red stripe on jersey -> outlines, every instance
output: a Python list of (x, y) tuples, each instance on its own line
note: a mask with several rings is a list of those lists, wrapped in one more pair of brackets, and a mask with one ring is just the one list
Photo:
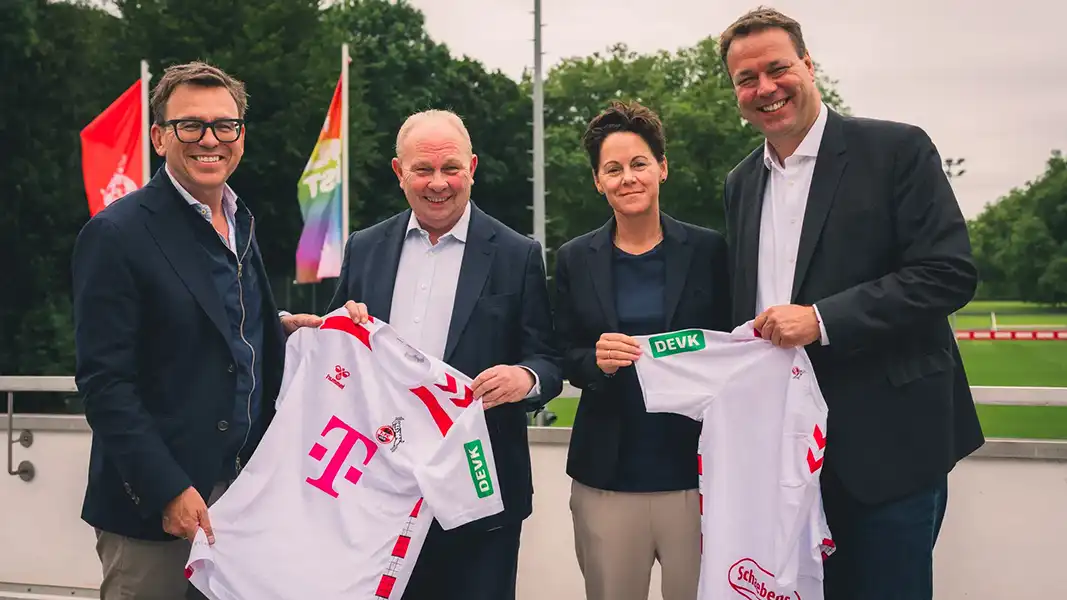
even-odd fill
[(821, 450), (825, 449), (826, 445), (826, 439), (818, 424), (816, 424), (813, 432), (813, 436), (819, 449)]
[(388, 575), (383, 575), (377, 588), (375, 597), (388, 599), (392, 591), (396, 581), (396, 578)]
[(392, 556), (401, 558), (405, 558), (409, 547), (411, 538), (410, 537), (401, 535), (398, 538), (395, 544), (392, 552)]
[(454, 376), (449, 373), (445, 373), (446, 379), (446, 385), (436, 384), (437, 387), (442, 390), (449, 393), (454, 393), (458, 392), (457, 381)]
[(423, 500), (421, 497), (415, 505), (410, 515), (410, 516), (417, 519)]
[(441, 406), (438, 400), (430, 390), (425, 387), (420, 387), (411, 390), (425, 405), (438, 428), (443, 436), (447, 434), (453, 423), (450, 417)]
[(353, 321), (350, 317), (337, 316), (333, 316), (325, 319), (319, 329), (332, 329), (346, 332), (356, 337), (370, 349), (370, 334), (369, 330)]
[[(464, 386), (463, 397), (450, 397), (452, 403), (461, 408), (465, 408), (473, 402), (473, 393), (470, 387)], [(459, 392), (458, 388), (457, 381), (453, 375), (449, 373), (445, 373), (446, 379), (446, 385), (436, 384), (436, 387), (450, 394), (455, 394)]]
[(822, 465), (824, 460), (823, 456), (816, 459), (811, 449), (809, 447), (807, 454), (807, 461), (810, 471), (813, 475)]
[(462, 398), (456, 397), (451, 398), (451, 400), (457, 407), (464, 408), (468, 407), (474, 400), (472, 388), (464, 385), (464, 395)]
[(836, 545), (832, 540), (828, 538), (824, 538), (821, 544), (822, 557), (824, 561), (828, 559), (831, 555), (835, 553), (836, 549)]
[(698, 453), (698, 475), (702, 475), (702, 455)]

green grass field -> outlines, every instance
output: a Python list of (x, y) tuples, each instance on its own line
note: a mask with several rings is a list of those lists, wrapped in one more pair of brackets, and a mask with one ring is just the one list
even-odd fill
[(960, 342), (960, 348), (968, 378), (972, 385), (983, 386), (1012, 386), (1067, 387), (1067, 341), (975, 341), (965, 340)]
[[(1067, 407), (1033, 407), (998, 405), (977, 405), (978, 413), (985, 435), (990, 438), (1015, 438), (1067, 440)], [(560, 427), (572, 427), (578, 402), (578, 398), (558, 398), (549, 403), (548, 409), (557, 415), (557, 421), (552, 425)]]
[(1019, 313), (1030, 314), (1047, 313), (1052, 312), (1067, 313), (1067, 309), (1050, 307), (1027, 302), (1015, 301), (1001, 301), (973, 301), (960, 310), (958, 314), (987, 314), (990, 312)]
[[(1012, 386), (1067, 387), (1067, 341), (960, 341), (960, 348), (969, 380), (974, 386)], [(980, 405), (977, 410), (987, 437), (999, 438), (1067, 439), (1067, 407), (1043, 407)], [(989, 312), (997, 312), (998, 327), (1028, 325), (1061, 326), (1067, 329), (1067, 310), (1057, 310), (1021, 302), (1003, 301), (980, 301), (971, 303), (956, 315), (956, 328), (961, 329), (986, 329), (990, 327)], [(558, 415), (554, 426), (572, 426), (578, 398), (558, 398), (549, 403), (548, 409)]]
[[(996, 318), (998, 329), (1021, 329), (1031, 327), (1035, 329), (1052, 328), (1058, 328), (1067, 329), (1067, 314), (1060, 313), (1038, 314), (1014, 314), (996, 313)], [(981, 330), (990, 329), (992, 324), (990, 313), (982, 314), (960, 314), (955, 317), (955, 329), (972, 329)]]

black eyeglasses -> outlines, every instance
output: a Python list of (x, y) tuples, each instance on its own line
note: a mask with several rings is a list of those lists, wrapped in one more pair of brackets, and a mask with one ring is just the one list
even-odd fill
[(199, 143), (209, 127), (218, 141), (225, 143), (233, 142), (240, 138), (245, 124), (243, 119), (220, 119), (210, 122), (194, 119), (172, 119), (160, 124), (164, 126), (172, 126), (176, 136), (183, 143)]

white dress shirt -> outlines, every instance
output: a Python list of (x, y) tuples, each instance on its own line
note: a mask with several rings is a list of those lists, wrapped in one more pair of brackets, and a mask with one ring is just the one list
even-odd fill
[[(228, 236), (224, 237), (219, 233), (220, 238), (229, 249), (236, 255), (237, 253), (235, 234), (235, 217), (237, 209), (237, 195), (227, 183), (223, 189), (222, 206), (228, 225)], [(168, 165), (165, 165), (165, 171), (174, 186), (185, 201), (196, 209), (200, 215), (213, 225), (211, 208), (195, 199), (176, 179), (171, 172)]]
[[(462, 215), (450, 231), (440, 237), (436, 244), (431, 243), (429, 233), (420, 226), (413, 211), (410, 216), (401, 250), (393, 291), (390, 314), (390, 324), (401, 338), (418, 349), (442, 361), (446, 346), (466, 243), (471, 214), (471, 205), (469, 201)], [(539, 379), (533, 370), (527, 369), (536, 381), (526, 397), (540, 395)], [(479, 373), (469, 373), (468, 377), (475, 378)]]
[(413, 211), (409, 219), (398, 265), (393, 291), (389, 323), (405, 341), (437, 359), (443, 359), (466, 242), (470, 218), (470, 202), (460, 218), (450, 231), (439, 238), (436, 244), (431, 243), (429, 233), (420, 226)]
[[(757, 282), (757, 315), (772, 306), (792, 303), (792, 294), (798, 249), (811, 182), (827, 119), (827, 107), (822, 103), (817, 119), (795, 152), (783, 162), (779, 162), (769, 143), (765, 141), (764, 164), (770, 172), (765, 190), (761, 216)], [(821, 333), (821, 344), (828, 345), (829, 341), (818, 307), (814, 306)]]

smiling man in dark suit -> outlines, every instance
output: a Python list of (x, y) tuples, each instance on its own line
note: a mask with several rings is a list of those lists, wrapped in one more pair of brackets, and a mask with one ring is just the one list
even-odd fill
[(112, 204), (88, 222), (78, 236), (72, 261), (77, 383), (93, 438), (82, 518), (95, 528), (103, 578), (100, 591), (102, 600), (183, 599), (189, 588), (183, 572), (194, 534), (202, 527), (213, 542), (208, 508), (227, 488), (250, 458), (271, 421), (282, 374), (286, 333), (318, 320), (309, 314), (279, 318), (255, 235), (254, 217), (226, 182), (244, 155), (245, 85), (213, 66), (197, 62), (168, 68), (154, 90), (151, 102), (152, 144), (165, 163), (147, 185)]
[(932, 596), (932, 552), (947, 505), (947, 472), (984, 442), (961, 359), (947, 317), (972, 299), (977, 281), (966, 225), (932, 140), (919, 127), (886, 121), (844, 117), (824, 106), (815, 81), (814, 67), (797, 22), (772, 9), (756, 9), (738, 19), (720, 36), (720, 53), (730, 75), (742, 116), (766, 136), (766, 141), (727, 175), (725, 203), (733, 277), (735, 325), (753, 319), (762, 336), (783, 347), (805, 346), (829, 408), (828, 441), (822, 484), (825, 512), (838, 549), (825, 564), (826, 600), (929, 600)]
[(474, 378), (473, 393), (483, 398), (505, 509), (503, 513), (446, 532), (434, 521), (403, 598), (407, 600), (503, 600), (514, 599), (521, 523), (532, 511), (532, 478), (525, 416), (559, 394), (562, 388), (560, 365), (553, 346), (553, 332), (541, 245), (515, 232), (477, 208), (469, 199), (477, 160), (462, 120), (452, 112), (432, 110), (410, 116), (398, 132), (393, 168), (411, 209), (349, 236), (341, 276), (330, 310), (346, 305), (357, 320), (369, 315), (387, 322), (408, 342)]

